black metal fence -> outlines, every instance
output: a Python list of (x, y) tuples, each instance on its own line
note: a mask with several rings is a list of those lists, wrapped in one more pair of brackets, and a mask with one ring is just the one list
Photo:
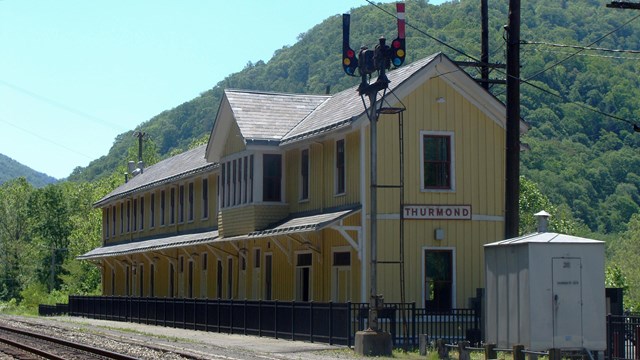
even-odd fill
[[(423, 308), (417, 308), (415, 303), (385, 303), (383, 309), (379, 311), (379, 325), (381, 329), (391, 334), (395, 347), (417, 348), (419, 344), (419, 338), (421, 334), (427, 334), (430, 340), (442, 339), (451, 344), (465, 339), (475, 345), (481, 341), (480, 321), (480, 313), (475, 309), (454, 309), (439, 311), (428, 310)], [(351, 307), (351, 317), (354, 322), (354, 331), (360, 330), (367, 327), (369, 304), (353, 303)]]
[(68, 313), (68, 304), (61, 304), (59, 303), (55, 305), (48, 305), (40, 304), (38, 307), (38, 312), (39, 316), (51, 316), (64, 315)]
[[(115, 296), (69, 296), (68, 315), (99, 319), (139, 323), (205, 331), (251, 335), (352, 346), (356, 331), (367, 329), (369, 305), (365, 303), (334, 303), (231, 300), (123, 297)], [(479, 311), (472, 309), (455, 309), (438, 312), (417, 308), (415, 303), (387, 303), (379, 313), (379, 322), (381, 329), (390, 333), (395, 347), (418, 348), (420, 334), (428, 334), (430, 339), (444, 339), (451, 342), (467, 339), (473, 343), (480, 341), (480, 324)]]
[(640, 359), (640, 353), (638, 347), (640, 340), (640, 313), (629, 313), (621, 315), (607, 315), (607, 358), (612, 360), (625, 359)]
[(69, 296), (69, 315), (108, 320), (122, 321), (214, 332), (251, 335), (334, 344), (351, 345), (351, 332), (349, 318), (349, 304), (339, 303), (222, 300), (124, 297), (101, 297)]

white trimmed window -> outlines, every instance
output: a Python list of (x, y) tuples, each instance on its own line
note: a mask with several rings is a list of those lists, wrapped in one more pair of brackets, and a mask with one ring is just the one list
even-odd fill
[(453, 132), (435, 131), (420, 131), (421, 165), (421, 190), (426, 191), (455, 191), (454, 140)]

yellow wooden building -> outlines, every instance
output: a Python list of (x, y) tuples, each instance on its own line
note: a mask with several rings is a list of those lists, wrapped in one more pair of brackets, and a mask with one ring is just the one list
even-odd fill
[[(225, 90), (208, 144), (160, 162), (145, 169), (95, 204), (103, 213), (103, 245), (79, 257), (97, 262), (103, 270), (103, 295), (315, 301), (368, 302), (370, 261), (369, 244), (369, 124), (362, 101), (354, 87), (333, 95), (289, 94)], [(396, 187), (378, 189), (378, 290), (388, 302), (400, 302), (399, 251), (401, 212), (404, 226), (406, 300), (431, 309), (466, 307), (468, 299), (484, 284), (483, 244), (504, 239), (505, 135), (505, 107), (444, 55), (439, 53), (388, 73), (392, 95), (387, 97), (390, 106), (404, 106), (403, 118), (404, 192), (403, 207)], [(378, 127), (378, 184), (397, 184), (400, 176), (398, 115), (382, 115)]]

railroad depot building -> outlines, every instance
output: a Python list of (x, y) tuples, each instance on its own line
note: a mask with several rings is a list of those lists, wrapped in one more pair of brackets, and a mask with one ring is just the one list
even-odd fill
[[(368, 302), (370, 265), (369, 238), (369, 123), (363, 102), (354, 87), (333, 95), (307, 95), (225, 90), (208, 144), (167, 159), (149, 167), (94, 204), (102, 211), (103, 245), (79, 257), (99, 264), (102, 270), (103, 294), (127, 296), (356, 302)], [(378, 290), (387, 302), (400, 302), (400, 244), (404, 245), (406, 301), (431, 309), (466, 307), (478, 288), (484, 286), (483, 245), (504, 239), (505, 137), (505, 106), (480, 86), (446, 56), (439, 53), (387, 73), (393, 95), (386, 98), (390, 106), (407, 108), (402, 114), (382, 114), (378, 124), (378, 184), (390, 185), (378, 188)], [(401, 166), (404, 170), (403, 202), (398, 188)], [(400, 160), (400, 119), (403, 130), (402, 164)]]

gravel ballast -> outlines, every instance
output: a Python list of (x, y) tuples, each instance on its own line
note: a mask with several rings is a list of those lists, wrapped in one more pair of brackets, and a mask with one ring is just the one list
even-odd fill
[(360, 358), (347, 347), (333, 346), (326, 344), (274, 339), (270, 338), (179, 329), (131, 323), (70, 317), (25, 317), (0, 314), (0, 324), (41, 332), (43, 334), (102, 348), (142, 359), (224, 359), (228, 360), (243, 359), (309, 359), (314, 360), (337, 359), (353, 359)]

